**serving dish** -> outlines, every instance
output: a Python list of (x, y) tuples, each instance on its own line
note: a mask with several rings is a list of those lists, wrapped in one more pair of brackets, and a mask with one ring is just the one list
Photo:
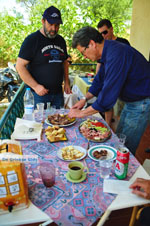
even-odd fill
[[(113, 160), (116, 159), (117, 151), (116, 149), (110, 146), (104, 145), (98, 145), (91, 147), (88, 151), (88, 155), (91, 159), (95, 161), (99, 161), (100, 159), (95, 158), (93, 154), (94, 154), (95, 150), (96, 151), (100, 152), (102, 150), (106, 150), (107, 152), (107, 157), (106, 155), (105, 159), (109, 159)], [(103, 158), (102, 159), (103, 161)]]
[(111, 134), (111, 130), (103, 123), (97, 120), (87, 119), (87, 120), (81, 123), (79, 127), (79, 130), (82, 135), (87, 139), (90, 141), (95, 142), (104, 142), (110, 138), (112, 133)]
[[(68, 159), (64, 159), (62, 155), (62, 148), (57, 151), (57, 155), (61, 160), (68, 161), (77, 161), (83, 159), (86, 155), (87, 153), (85, 148), (84, 150), (84, 148), (80, 146), (79, 146), (74, 145), (70, 146), (77, 150), (81, 152), (82, 153), (84, 154), (81, 156), (81, 157), (73, 159), (74, 158)], [(71, 147), (69, 146), (65, 146), (65, 148)]]
[(53, 114), (55, 115), (50, 115), (46, 118), (45, 123), (48, 125), (52, 126), (67, 127), (72, 125), (75, 124), (76, 120), (76, 118), (69, 118), (67, 114)]

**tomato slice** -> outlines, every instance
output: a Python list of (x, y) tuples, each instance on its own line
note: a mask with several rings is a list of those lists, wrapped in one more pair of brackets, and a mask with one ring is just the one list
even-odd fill
[(99, 122), (91, 122), (91, 124), (97, 127), (105, 127), (106, 129), (106, 127), (103, 123)]

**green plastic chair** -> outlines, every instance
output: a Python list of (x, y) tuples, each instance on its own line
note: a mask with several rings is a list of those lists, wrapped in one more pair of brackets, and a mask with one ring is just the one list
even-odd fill
[(2, 117), (0, 121), (0, 139), (10, 139), (11, 137), (11, 135), (14, 129), (14, 127), (16, 120), (17, 117), (22, 118), (22, 117), (24, 113), (24, 105), (23, 98), (25, 91), (25, 85), (23, 82), (15, 95), (13, 99), (9, 105), (7, 109)]

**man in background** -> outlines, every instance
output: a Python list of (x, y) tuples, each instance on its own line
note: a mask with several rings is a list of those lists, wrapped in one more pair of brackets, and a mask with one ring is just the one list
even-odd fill
[(62, 87), (62, 83), (64, 79), (64, 90), (66, 93), (70, 93), (70, 88), (68, 74), (68, 62), (67, 60), (68, 56), (67, 52), (66, 43), (63, 37), (58, 34), (59, 28), (62, 23), (61, 14), (59, 10), (55, 6), (51, 6), (44, 11), (42, 21), (42, 28), (31, 34), (25, 39), (21, 47), (17, 61), (16, 68), (20, 76), (27, 86), (31, 87), (34, 98), (34, 102), (35, 108), (37, 103), (42, 102), (45, 104), (46, 109), (46, 102), (51, 102), (51, 105), (54, 105), (58, 108), (64, 105), (64, 101)]
[[(111, 21), (107, 19), (103, 19), (101, 20), (100, 20), (97, 26), (98, 30), (101, 34), (105, 40), (115, 40), (125, 44), (130, 45), (129, 41), (126, 39), (118, 37), (115, 36), (113, 32), (113, 27), (111, 22), (109, 22)], [(110, 109), (106, 112), (104, 114), (105, 119), (108, 125), (111, 126), (111, 123), (114, 121), (113, 116), (114, 112), (113, 109), (114, 108)], [(97, 63), (96, 70), (96, 74), (99, 70), (101, 65), (101, 63)], [(119, 100), (118, 105), (119, 107), (122, 103), (121, 104)], [(102, 114), (103, 116), (103, 113)]]

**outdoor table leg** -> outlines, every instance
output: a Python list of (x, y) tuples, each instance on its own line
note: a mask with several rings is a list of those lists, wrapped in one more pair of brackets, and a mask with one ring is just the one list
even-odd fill
[(40, 226), (46, 226), (53, 222), (51, 219), (39, 225)]
[(106, 221), (108, 218), (111, 212), (111, 210), (106, 210), (102, 217), (101, 217), (99, 222), (98, 222), (97, 226), (103, 226)]

